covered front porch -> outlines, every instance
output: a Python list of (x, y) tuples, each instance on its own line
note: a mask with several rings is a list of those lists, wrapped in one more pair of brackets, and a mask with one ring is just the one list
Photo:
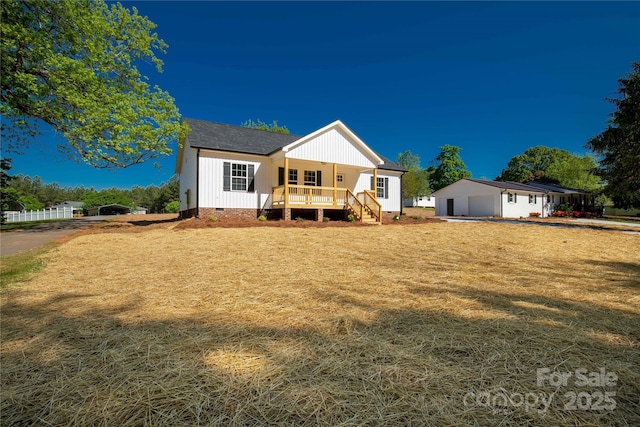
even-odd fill
[[(346, 171), (339, 172), (338, 164), (332, 164), (332, 186), (321, 185), (322, 168), (326, 171), (328, 165), (309, 164), (305, 162), (290, 162), (288, 158), (284, 158), (283, 166), (278, 169), (279, 185), (272, 188), (271, 201), (271, 210), (282, 209), (282, 219), (291, 219), (291, 210), (303, 209), (316, 211), (315, 219), (322, 222), (325, 210), (344, 211), (346, 216), (351, 215), (355, 221), (381, 224), (382, 220), (382, 207), (376, 198), (376, 190), (365, 190), (357, 192), (343, 185), (351, 183), (355, 187), (356, 180), (349, 179), (350, 173)], [(299, 170), (304, 172), (303, 184), (298, 184)], [(373, 168), (372, 172), (373, 182), (377, 182), (377, 169)], [(360, 170), (356, 174), (360, 176)]]

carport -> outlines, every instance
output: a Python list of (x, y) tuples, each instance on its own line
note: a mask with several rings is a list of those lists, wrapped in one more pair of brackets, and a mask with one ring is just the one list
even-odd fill
[(123, 205), (117, 204), (110, 204), (91, 208), (87, 210), (89, 216), (110, 215), (120, 215), (127, 214), (131, 213), (131, 208)]

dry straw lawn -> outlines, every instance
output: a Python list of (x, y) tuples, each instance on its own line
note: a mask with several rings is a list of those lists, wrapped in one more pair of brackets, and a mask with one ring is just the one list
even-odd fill
[[(431, 223), (422, 225), (326, 228), (225, 228), (181, 230), (173, 224), (147, 228), (118, 224), (74, 239), (49, 254), (47, 267), (34, 279), (2, 291), (1, 417), (3, 425), (152, 425), (156, 426), (235, 425), (514, 425), (640, 425), (640, 236), (618, 232), (490, 223)], [(574, 370), (598, 371), (602, 368), (618, 377), (607, 386), (581, 385)], [(573, 373), (565, 385), (537, 384), (538, 368)], [(602, 399), (604, 392), (614, 392), (613, 402)]]

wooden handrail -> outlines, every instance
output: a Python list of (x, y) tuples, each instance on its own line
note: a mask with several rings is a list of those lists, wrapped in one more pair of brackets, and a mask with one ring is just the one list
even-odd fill
[(371, 190), (364, 190), (363, 195), (364, 205), (369, 213), (375, 218), (377, 222), (382, 223), (382, 208), (380, 203), (377, 199), (373, 191)]
[(346, 191), (347, 196), (345, 201), (347, 209), (355, 216), (357, 220), (362, 220), (364, 206), (358, 198), (349, 188)]

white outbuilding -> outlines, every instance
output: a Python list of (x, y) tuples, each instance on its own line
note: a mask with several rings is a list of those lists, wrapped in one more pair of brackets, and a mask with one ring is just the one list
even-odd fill
[(586, 194), (578, 190), (558, 186), (540, 185), (538, 183), (524, 184), (519, 183), (470, 179), (465, 178), (435, 192), (436, 204), (435, 209), (436, 216), (459, 216), (515, 218), (528, 217), (534, 215), (545, 217), (550, 216), (558, 204), (569, 203), (586, 199)]

